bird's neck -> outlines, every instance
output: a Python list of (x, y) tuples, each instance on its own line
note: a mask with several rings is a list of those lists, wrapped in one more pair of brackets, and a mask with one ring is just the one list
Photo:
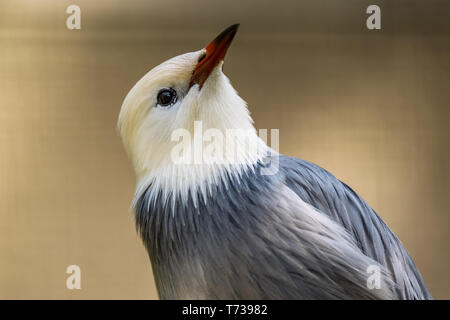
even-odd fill
[[(137, 175), (137, 182), (134, 203), (145, 193), (149, 200), (154, 200), (173, 201), (178, 200), (184, 202), (191, 201), (196, 205), (201, 197), (206, 199), (212, 188), (225, 181), (231, 177), (238, 180), (242, 174), (252, 169), (269, 155), (275, 153), (253, 130), (245, 133), (235, 133), (224, 138), (233, 140), (227, 142), (221, 141), (225, 149), (222, 153), (211, 147), (211, 143), (203, 143), (201, 148), (191, 145), (185, 155), (190, 154), (190, 157), (185, 158), (173, 159), (173, 155), (158, 165), (149, 166)], [(198, 155), (199, 151), (203, 154)]]

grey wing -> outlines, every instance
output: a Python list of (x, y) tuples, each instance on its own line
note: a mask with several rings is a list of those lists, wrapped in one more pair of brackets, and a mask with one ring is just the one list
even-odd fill
[(281, 171), (285, 177), (287, 186), (297, 194), (300, 198), (344, 227), (349, 233), (364, 254), (386, 267), (391, 274), (396, 285), (396, 294), (398, 299), (432, 299), (419, 272), (411, 258), (399, 240), (371, 207), (348, 186), (340, 181), (327, 171), (309, 162), (291, 157), (281, 156), (279, 162)]
[[(195, 247), (195, 252), (189, 255), (189, 261), (198, 261), (202, 264), (201, 271), (206, 283), (205, 296), (212, 299), (392, 299), (396, 297), (393, 291), (394, 285), (386, 268), (363, 253), (349, 234), (342, 226), (304, 201), (284, 183), (282, 173), (273, 176), (253, 175), (236, 180), (229, 184), (228, 189), (215, 193), (213, 201), (204, 206), (205, 210), (212, 210), (210, 215), (200, 207), (200, 214), (194, 216), (200, 220), (197, 224), (203, 226), (196, 236), (200, 239), (190, 248)], [(371, 288), (369, 281), (371, 277), (367, 270), (371, 267), (378, 269), (379, 287)], [(221, 219), (215, 219), (218, 212)]]

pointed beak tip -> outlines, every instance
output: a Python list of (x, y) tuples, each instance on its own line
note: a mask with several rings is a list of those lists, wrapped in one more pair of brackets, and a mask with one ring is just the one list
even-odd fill
[(228, 28), (235, 31), (233, 32), (237, 32), (238, 28), (239, 30), (240, 24), (241, 23), (237, 23), (232, 25)]
[(216, 46), (222, 43), (225, 43), (227, 48), (229, 46), (238, 30), (240, 25), (239, 23), (230, 26), (220, 33), (206, 48), (211, 48), (212, 46)]
[(224, 58), (229, 47), (240, 25), (241, 24), (237, 23), (230, 26), (223, 31), (212, 41), (205, 47), (206, 51), (204, 55), (199, 61), (195, 69), (194, 70), (190, 81), (189, 88), (194, 84), (199, 84), (200, 88), (201, 88), (211, 72)]

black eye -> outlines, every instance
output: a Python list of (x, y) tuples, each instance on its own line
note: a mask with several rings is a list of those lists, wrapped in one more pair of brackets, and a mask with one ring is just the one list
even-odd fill
[(158, 105), (163, 106), (168, 106), (172, 105), (176, 102), (177, 98), (177, 95), (175, 90), (171, 88), (163, 88), (165, 89), (161, 89), (158, 93), (157, 98)]

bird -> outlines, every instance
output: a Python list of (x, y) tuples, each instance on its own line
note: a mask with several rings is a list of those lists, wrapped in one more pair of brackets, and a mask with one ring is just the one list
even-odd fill
[[(271, 148), (256, 131), (246, 102), (240, 97), (223, 71), (224, 58), (239, 27), (236, 23), (226, 29), (204, 48), (174, 57), (153, 68), (134, 85), (123, 101), (117, 123), (119, 133), (136, 175), (136, 187), (132, 205), (136, 229), (148, 251), (159, 299), (265, 299), (269, 300), (296, 299), (302, 300), (321, 299), (357, 300), (364, 299), (432, 299), (421, 275), (404, 246), (380, 217), (353, 189), (326, 170), (308, 161), (284, 155)], [(233, 151), (219, 151), (224, 138)], [(221, 141), (210, 148), (213, 140)], [(204, 136), (198, 134), (199, 126)]]

